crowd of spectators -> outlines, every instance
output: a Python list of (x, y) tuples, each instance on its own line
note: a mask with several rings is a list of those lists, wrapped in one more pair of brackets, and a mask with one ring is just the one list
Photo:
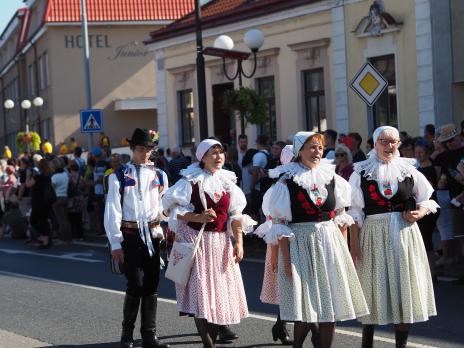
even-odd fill
[[(41, 153), (12, 158), (10, 149), (5, 148), (4, 159), (0, 160), (0, 213), (2, 224), (2, 234), (8, 234), (13, 238), (28, 238), (29, 244), (36, 247), (51, 247), (52, 238), (56, 237), (55, 245), (69, 245), (73, 240), (82, 240), (86, 234), (104, 236), (103, 218), (107, 177), (119, 166), (130, 160), (128, 155), (112, 154), (108, 137), (103, 134), (97, 147), (88, 152), (86, 160), (82, 159), (82, 150), (73, 139), (66, 151), (73, 153), (64, 153), (63, 144), (59, 146), (56, 156), (51, 151), (51, 146), (47, 139), (43, 142)], [(431, 270), (434, 275), (437, 269), (463, 263), (464, 257), (464, 237), (462, 233), (464, 226), (464, 121), (460, 132), (453, 124), (445, 125), (437, 129), (431, 124), (427, 125), (422, 136), (412, 137), (404, 131), (400, 132), (401, 142), (399, 150), (402, 157), (415, 159), (416, 166), (427, 178), (436, 190), (434, 197), (441, 207), (441, 211), (424, 219), (420, 226), (426, 248), (428, 252)], [(260, 209), (264, 193), (272, 183), (267, 174), (268, 170), (279, 165), (281, 151), (289, 141), (270, 141), (266, 135), (258, 135), (254, 147), (249, 146), (248, 137), (243, 134), (238, 137), (236, 146), (225, 146), (226, 152), (225, 168), (236, 173), (237, 183), (245, 193), (248, 204), (245, 211), (261, 222), (265, 219)], [(335, 130), (329, 129), (323, 132), (325, 143), (324, 157), (335, 165), (337, 174), (348, 180), (353, 170), (353, 163), (365, 160), (373, 146), (372, 139), (367, 139), (363, 148), (363, 140), (359, 133), (338, 134)], [(180, 177), (180, 171), (192, 163), (194, 148), (186, 155), (180, 147), (176, 146), (171, 149), (158, 149), (153, 160), (159, 168), (165, 171), (172, 186)], [(437, 230), (442, 244), (433, 243), (432, 235)], [(463, 277), (457, 282), (464, 283)]]

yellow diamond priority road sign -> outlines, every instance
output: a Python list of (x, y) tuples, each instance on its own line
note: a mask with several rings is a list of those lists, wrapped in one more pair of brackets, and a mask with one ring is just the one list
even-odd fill
[(370, 106), (372, 106), (388, 85), (387, 80), (377, 71), (373, 65), (368, 62), (366, 62), (355, 77), (351, 82), (350, 85), (353, 90)]

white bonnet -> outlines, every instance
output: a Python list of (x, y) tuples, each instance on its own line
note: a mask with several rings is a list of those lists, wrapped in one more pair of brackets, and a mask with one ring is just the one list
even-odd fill
[(219, 141), (212, 139), (206, 139), (202, 141), (201, 141), (196, 150), (196, 159), (197, 157), (198, 161), (201, 161), (205, 154), (211, 147), (215, 145), (219, 145), (222, 146), (222, 145)]
[(302, 147), (308, 138), (316, 134), (315, 132), (304, 131), (300, 131), (295, 134), (293, 138), (293, 152), (295, 157), (298, 157), (298, 155)]
[(294, 157), (293, 150), (293, 145), (286, 145), (282, 150), (280, 156), (280, 160), (281, 164), (287, 164), (291, 162)]

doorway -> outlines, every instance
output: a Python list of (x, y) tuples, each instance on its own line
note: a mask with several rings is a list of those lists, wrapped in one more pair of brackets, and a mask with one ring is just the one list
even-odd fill
[(235, 142), (236, 136), (235, 118), (233, 113), (228, 110), (224, 107), (224, 96), (225, 92), (234, 88), (233, 83), (226, 83), (224, 84), (213, 85), (213, 109), (214, 131), (214, 135), (219, 138), (221, 142), (232, 146)]

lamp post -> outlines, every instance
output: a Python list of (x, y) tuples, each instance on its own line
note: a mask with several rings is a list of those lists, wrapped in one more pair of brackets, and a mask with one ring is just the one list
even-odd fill
[[(242, 77), (248, 78), (252, 78), (256, 72), (257, 66), (257, 53), (264, 43), (264, 34), (258, 29), (252, 29), (245, 33), (244, 38), (245, 45), (251, 50), (251, 53), (242, 51), (233, 50), (234, 44), (233, 40), (228, 35), (220, 35), (214, 42), (214, 47), (207, 47), (203, 50), (203, 54), (212, 56), (221, 57), (223, 60), (223, 73), (228, 80), (233, 81), (238, 77), (239, 83), (239, 87), (243, 87)], [(226, 64), (226, 58), (235, 59), (237, 62), (237, 67), (235, 71), (232, 75), (229, 75)], [(249, 58), (250, 54), (253, 54), (253, 66), (250, 73), (247, 74), (243, 68), (243, 62)], [(241, 124), (241, 133), (244, 134), (245, 130), (245, 124), (244, 119), (242, 116), (240, 120)]]
[(7, 143), (7, 116), (10, 110), (14, 108), (15, 104), (13, 100), (9, 99), (5, 100), (3, 105), (5, 109), (4, 128), (4, 138), (5, 146)]

